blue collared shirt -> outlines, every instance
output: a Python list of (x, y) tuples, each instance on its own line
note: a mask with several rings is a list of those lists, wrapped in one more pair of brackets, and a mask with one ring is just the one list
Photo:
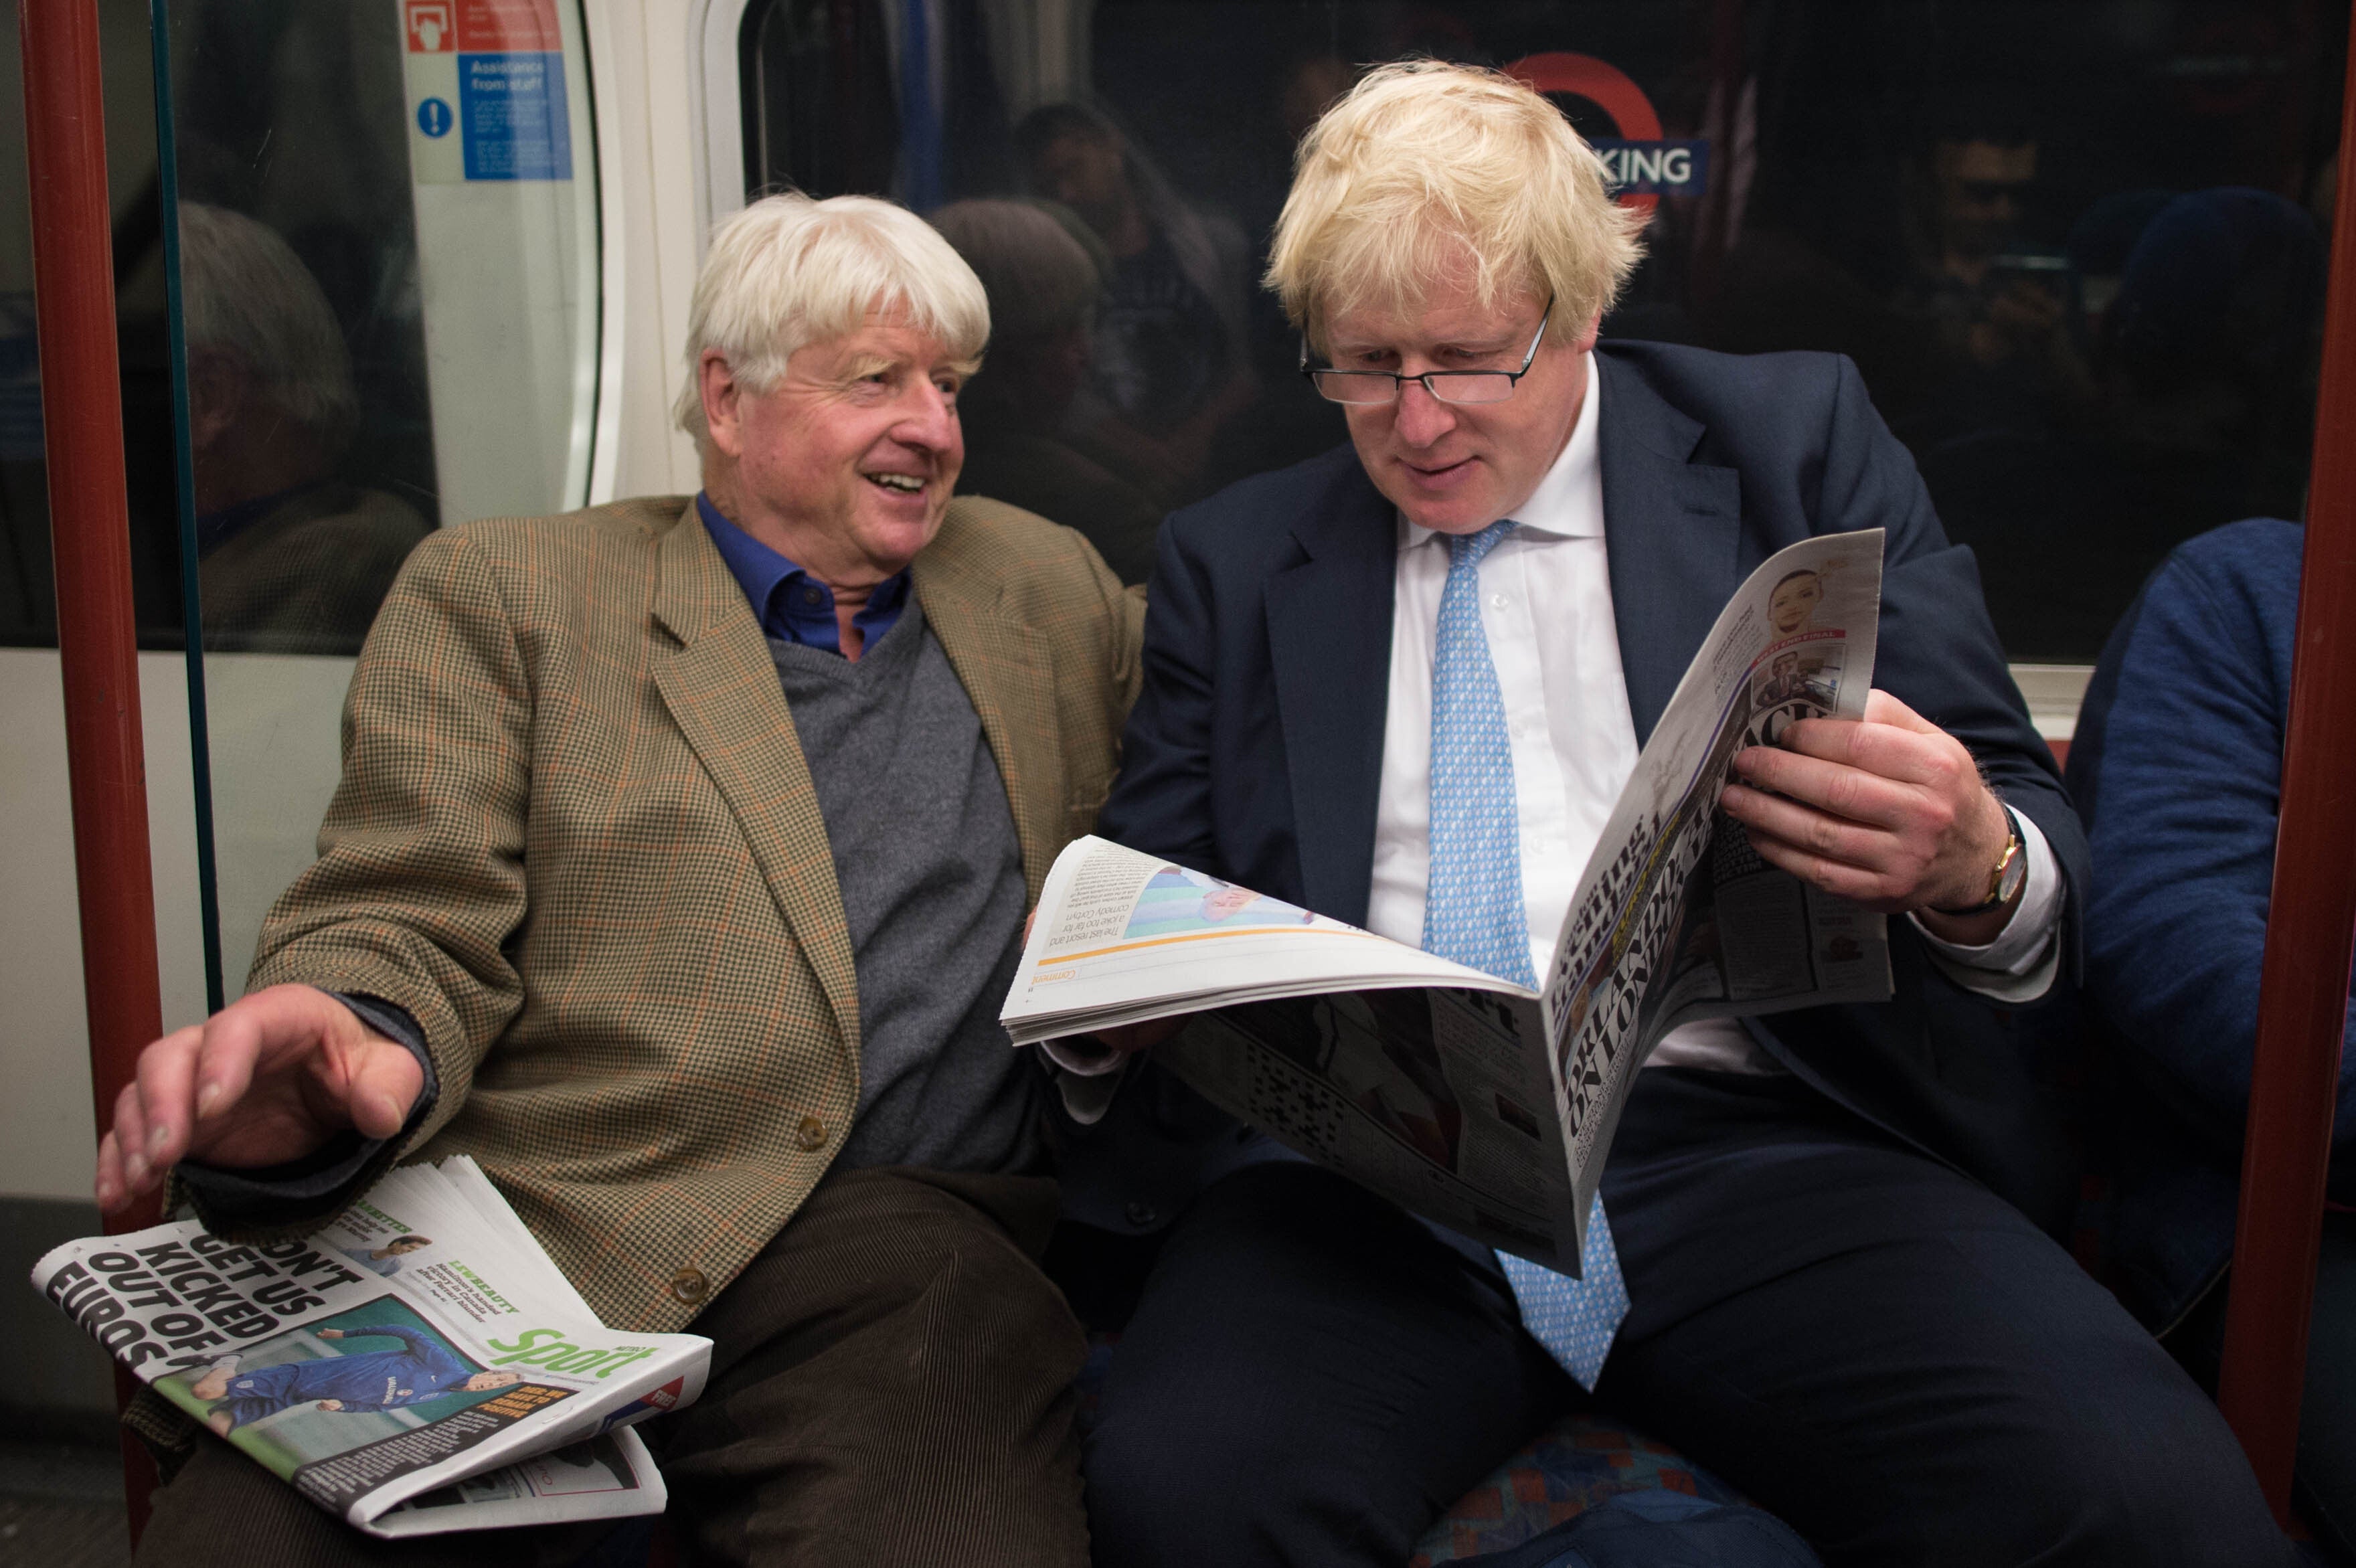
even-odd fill
[[(725, 518), (704, 493), (697, 496), (698, 512), (721, 555), (745, 594), (767, 636), (841, 654), (835, 599), (830, 588), (797, 563), (757, 540)], [(905, 569), (876, 586), (851, 622), (862, 634), (862, 647), (873, 647), (896, 624), (906, 603), (910, 573)]]

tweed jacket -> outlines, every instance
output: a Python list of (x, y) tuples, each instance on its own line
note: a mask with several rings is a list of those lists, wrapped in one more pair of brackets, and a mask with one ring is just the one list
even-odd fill
[[(852, 956), (824, 823), (768, 648), (752, 610), (687, 500), (631, 500), (561, 517), (480, 521), (436, 533), (410, 556), (360, 655), (344, 714), (343, 776), (321, 831), (319, 859), (278, 901), (263, 927), (251, 987), (292, 981), (389, 999), (416, 1018), (439, 1077), (439, 1101), (386, 1157), (475, 1156), (606, 1323), (661, 1331), (684, 1326), (794, 1215), (845, 1141), (860, 1092), (860, 1016)], [(1136, 687), (1141, 612), (1077, 533), (995, 501), (960, 497), (912, 571), (916, 597), (974, 705), (1007, 791), (1033, 901), (1061, 847), (1090, 827), (1117, 769), (1119, 730)]]

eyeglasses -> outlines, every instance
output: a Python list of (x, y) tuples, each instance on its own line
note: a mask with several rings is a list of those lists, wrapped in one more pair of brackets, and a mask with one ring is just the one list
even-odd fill
[(1551, 294), (1519, 369), (1511, 372), (1494, 370), (1437, 370), (1410, 375), (1381, 370), (1356, 370), (1310, 367), (1305, 336), (1301, 348), (1300, 369), (1325, 400), (1347, 405), (1379, 405), (1396, 400), (1407, 381), (1419, 382), (1434, 400), (1453, 404), (1492, 404), (1510, 400), (1520, 379), (1527, 373), (1545, 334), (1555, 298)]

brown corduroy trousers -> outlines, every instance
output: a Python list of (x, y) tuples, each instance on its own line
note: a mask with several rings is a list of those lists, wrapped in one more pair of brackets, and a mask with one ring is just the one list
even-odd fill
[[(711, 1381), (697, 1404), (647, 1427), (670, 1490), (669, 1527), (687, 1562), (883, 1568), (1004, 1564), (1008, 1568), (1087, 1568), (1072, 1381), (1086, 1353), (1081, 1328), (1037, 1264), (1056, 1212), (1055, 1183), (1044, 1178), (958, 1175), (894, 1168), (830, 1174), (783, 1231), (691, 1326), (714, 1341)], [(162, 1491), (135, 1561), (177, 1568), (309, 1568), (316, 1564), (525, 1568), (570, 1563), (594, 1550), (609, 1525), (466, 1532), (402, 1542), (379, 1541), (333, 1520), (210, 1434)]]

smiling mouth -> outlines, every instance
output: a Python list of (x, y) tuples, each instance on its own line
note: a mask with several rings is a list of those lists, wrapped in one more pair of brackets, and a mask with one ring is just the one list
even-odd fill
[(926, 485), (926, 480), (920, 476), (894, 473), (873, 473), (864, 475), (870, 482), (895, 494), (911, 495), (921, 493)]

